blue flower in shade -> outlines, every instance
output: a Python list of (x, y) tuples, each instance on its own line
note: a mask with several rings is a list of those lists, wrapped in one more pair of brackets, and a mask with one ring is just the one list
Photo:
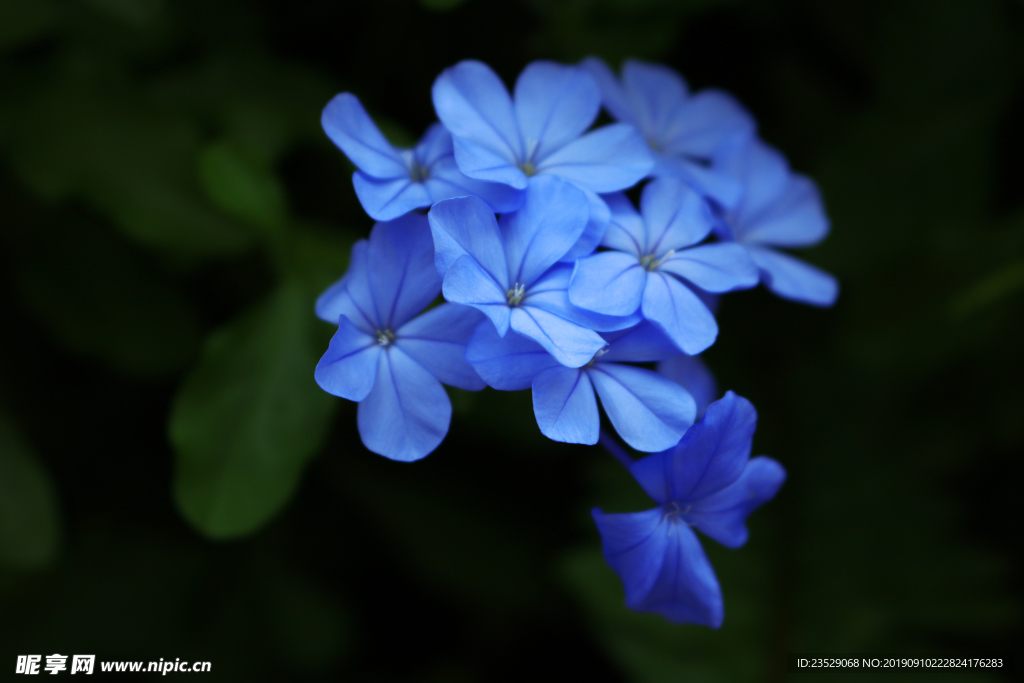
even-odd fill
[(522, 207), (515, 212), (503, 215), (499, 224), (491, 210), (476, 197), (455, 198), (437, 203), (428, 214), (434, 241), (437, 270), (443, 276), (443, 292), (447, 301), (476, 307), (489, 317), (500, 336), (504, 337), (509, 329), (536, 341), (563, 365), (578, 367), (588, 362), (607, 342), (596, 332), (623, 329), (639, 322), (639, 316), (612, 317), (581, 310), (570, 304), (567, 291), (573, 266), (557, 262), (577, 242), (587, 220), (587, 198), (576, 186), (553, 176), (545, 176), (529, 184)]
[(603, 61), (589, 57), (581, 65), (594, 77), (600, 88), (604, 107), (615, 119), (635, 125), (649, 143), (656, 160), (650, 175), (675, 177), (684, 180), (703, 194), (724, 206), (732, 206), (738, 199), (740, 191), (739, 183), (714, 165), (713, 154), (727, 140), (738, 135), (750, 135), (755, 129), (754, 119), (732, 96), (720, 90), (706, 90), (690, 94), (686, 83), (680, 75), (668, 67), (629, 60), (623, 64), (621, 83)]
[(438, 446), (448, 431), (452, 407), (441, 383), (476, 391), (485, 385), (464, 358), (465, 343), (483, 316), (473, 309), (446, 303), (415, 317), (440, 293), (441, 283), (436, 270), (430, 232), (425, 215), (413, 213), (391, 222), (376, 223), (368, 241), (362, 239), (353, 246), (349, 272), (317, 299), (316, 315), (340, 326), (315, 370), (315, 380), (327, 392), (359, 403), (357, 425), (366, 448), (395, 460), (410, 461), (424, 457)]
[(581, 308), (607, 315), (629, 315), (640, 309), (644, 317), (662, 329), (683, 352), (693, 355), (701, 352), (714, 342), (718, 329), (714, 316), (701, 299), (685, 282), (708, 292), (718, 293), (755, 286), (758, 281), (757, 269), (743, 247), (724, 243), (695, 246), (710, 233), (714, 220), (706, 201), (682, 181), (670, 178), (659, 178), (648, 184), (642, 194), (639, 214), (623, 194), (607, 196), (613, 217), (601, 244), (609, 249), (580, 259), (576, 265), (569, 290), (570, 301)]
[(479, 325), (467, 345), (466, 358), (488, 385), (500, 390), (518, 390), (532, 387), (534, 411), (540, 431), (551, 440), (592, 445), (599, 441), (600, 421), (595, 391), (616, 431), (633, 448), (644, 451), (656, 451), (675, 445), (695, 419), (694, 399), (679, 385), (652, 371), (622, 363), (655, 361), (679, 354), (672, 343), (646, 321), (629, 330), (602, 334), (606, 343), (584, 367), (572, 368), (561, 365), (537, 343), (515, 334), (500, 338), (492, 326), (485, 322)]
[(497, 211), (502, 212), (515, 209), (521, 201), (521, 194), (505, 185), (478, 181), (467, 177), (459, 171), (454, 158), (451, 136), (440, 124), (432, 125), (414, 149), (395, 149), (385, 138), (367, 114), (357, 97), (349, 93), (341, 93), (333, 98), (323, 110), (321, 120), (324, 131), (359, 169), (353, 176), (353, 184), (364, 210), (374, 219), (380, 221), (391, 220), (415, 209), (427, 207), (440, 200), (458, 196), (473, 195), (481, 198)]
[(591, 216), (581, 241), (567, 256), (570, 260), (594, 250), (608, 224), (608, 209), (596, 194), (628, 189), (648, 174), (654, 161), (646, 144), (633, 125), (615, 124), (585, 133), (599, 113), (601, 96), (594, 79), (581, 68), (546, 62), (533, 62), (518, 77), (512, 98), (500, 79), (486, 64), (466, 60), (444, 71), (433, 84), (433, 101), (439, 118), (454, 137), (455, 158), (461, 171), (472, 178), (501, 183), (520, 190), (526, 188), (532, 176), (555, 175), (570, 181), (586, 192)]
[(629, 465), (632, 475), (660, 506), (644, 512), (608, 515), (595, 508), (592, 513), (601, 535), (604, 558), (623, 581), (627, 606), (634, 610), (658, 613), (673, 622), (703, 624), (717, 629), (723, 621), (723, 601), (717, 578), (691, 526), (728, 547), (737, 548), (747, 542), (746, 516), (774, 496), (786, 478), (782, 465), (767, 457), (749, 458), (757, 413), (747, 400), (730, 392), (710, 406), (703, 419), (689, 428), (676, 448), (646, 457)]
[(813, 181), (804, 176), (791, 172), (785, 159), (781, 154), (758, 139), (735, 139), (717, 154), (716, 163), (741, 181), (743, 190), (740, 200), (732, 209), (722, 212), (716, 232), (722, 240), (733, 240), (746, 249), (759, 268), (761, 281), (775, 294), (784, 298), (819, 306), (831, 306), (838, 296), (838, 283), (833, 276), (775, 249), (811, 246), (828, 235), (829, 224), (820, 195)]
[(673, 357), (660, 361), (657, 366), (657, 372), (680, 385), (694, 398), (697, 408), (697, 418), (702, 417), (708, 407), (718, 395), (717, 383), (713, 375), (699, 356), (692, 356), (680, 354)]

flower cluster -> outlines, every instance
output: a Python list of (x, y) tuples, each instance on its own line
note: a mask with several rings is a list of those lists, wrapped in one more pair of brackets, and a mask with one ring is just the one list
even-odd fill
[[(534, 61), (519, 75), (512, 93), (486, 64), (466, 60), (442, 72), (432, 87), (433, 103), (439, 119), (413, 149), (396, 149), (382, 135), (354, 95), (342, 92), (323, 109), (323, 129), (357, 167), (352, 180), (361, 205), (376, 222), (368, 239), (354, 244), (349, 271), (317, 300), (316, 314), (339, 327), (314, 374), (323, 390), (358, 403), (358, 428), (365, 447), (394, 460), (415, 461), (436, 449), (448, 431), (452, 407), (441, 383), (464, 389), (531, 390), (537, 426), (548, 439), (577, 444), (605, 443), (660, 507), (634, 515), (594, 513), (607, 561), (624, 581), (628, 606), (678, 621), (719, 626), (723, 611), (718, 582), (690, 526), (732, 548), (746, 542), (745, 516), (774, 495), (786, 476), (780, 464), (765, 457), (749, 459), (756, 417), (752, 404), (729, 391), (718, 401), (713, 379), (697, 357), (717, 339), (716, 296), (762, 283), (778, 296), (820, 306), (832, 305), (838, 291), (834, 278), (777, 249), (810, 245), (825, 237), (829, 225), (813, 182), (791, 171), (781, 155), (758, 139), (752, 117), (730, 95), (714, 90), (691, 93), (680, 75), (665, 67), (627, 60), (620, 78), (593, 57), (576, 66)], [(634, 462), (601, 427), (598, 400), (619, 437), (633, 449), (653, 454)], [(592, 129), (602, 107), (617, 122)]]

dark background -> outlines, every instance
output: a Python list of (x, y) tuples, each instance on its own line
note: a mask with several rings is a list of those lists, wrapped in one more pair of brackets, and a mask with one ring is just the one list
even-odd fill
[[(1011, 658), (1003, 671), (901, 672), (890, 680), (1011, 681), (1020, 671), (1021, 625), (1020, 460), (1024, 443), (1024, 169), (1024, 3), (1015, 1), (651, 0), (381, 0), (359, 3), (121, 0), (1, 0), (0, 5), (0, 224), (2, 232), (0, 371), (0, 671), (12, 672), (17, 654), (96, 654), (99, 660), (209, 660), (212, 680), (497, 681), (684, 681), (885, 680), (883, 673), (791, 674), (789, 652), (969, 654)], [(332, 331), (311, 316), (315, 294), (345, 271), (349, 244), (370, 230), (348, 181), (352, 167), (319, 130), (319, 110), (337, 91), (354, 91), (394, 141), (412, 143), (434, 118), (428, 89), (439, 71), (465, 57), (488, 61), (508, 83), (533, 58), (576, 61), (590, 53), (617, 65), (626, 55), (669, 63), (698, 88), (717, 86), (736, 94), (759, 119), (761, 135), (821, 185), (834, 229), (827, 241), (800, 256), (837, 275), (843, 287), (836, 307), (825, 311), (777, 300), (761, 289), (723, 298), (719, 341), (705, 355), (720, 384), (750, 398), (761, 413), (754, 449), (782, 461), (790, 475), (778, 498), (751, 517), (751, 542), (737, 551), (704, 542), (724, 589), (727, 618), (718, 632), (626, 611), (617, 577), (602, 562), (589, 510), (636, 511), (652, 504), (601, 449), (552, 443), (538, 434), (528, 394), (451, 392), (456, 412), (445, 444), (419, 464), (392, 463), (363, 449), (355, 429), (355, 405), (320, 393), (311, 372)]]

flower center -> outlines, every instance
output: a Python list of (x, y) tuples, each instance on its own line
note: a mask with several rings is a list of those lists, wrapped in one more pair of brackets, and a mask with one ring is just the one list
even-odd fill
[(412, 181), (418, 183), (423, 182), (430, 177), (430, 172), (428, 168), (421, 165), (417, 162), (413, 161), (410, 166), (410, 177)]
[(525, 286), (517, 282), (512, 289), (509, 290), (506, 294), (507, 301), (510, 307), (517, 307), (525, 295)]
[(607, 353), (610, 349), (609, 345), (605, 345), (605, 346), (598, 350), (590, 361), (586, 365), (585, 367), (589, 367), (593, 365), (599, 358)]
[(649, 272), (654, 270), (661, 262), (675, 254), (675, 250), (669, 250), (660, 258), (656, 258), (654, 254), (649, 254), (641, 258), (640, 261), (641, 265)]
[(534, 165), (531, 161), (526, 161), (519, 165), (519, 167), (528, 178), (536, 174), (536, 170)]
[(671, 518), (676, 519), (690, 512), (692, 505), (686, 505), (685, 508), (681, 508), (677, 502), (673, 501), (666, 506), (666, 516)]
[(379, 345), (386, 348), (395, 340), (395, 334), (389, 329), (382, 330), (376, 330), (378, 346)]

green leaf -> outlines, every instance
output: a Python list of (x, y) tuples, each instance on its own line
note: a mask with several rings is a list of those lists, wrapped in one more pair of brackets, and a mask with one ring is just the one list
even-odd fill
[(24, 439), (5, 413), (0, 412), (0, 564), (20, 569), (31, 569), (45, 566), (53, 560), (57, 553), (59, 541), (59, 516), (54, 488), (47, 473), (37, 460)]
[(284, 189), (267, 164), (256, 155), (226, 141), (221, 141), (207, 146), (199, 156), (199, 176), (209, 198), (224, 211), (248, 223), (270, 232), (280, 232), (285, 222), (287, 213)]
[(16, 47), (40, 37), (53, 28), (59, 18), (59, 9), (57, 3), (47, 0), (4, 0), (0, 5), (0, 50)]
[(185, 254), (206, 255), (232, 253), (246, 248), (253, 241), (249, 232), (216, 214), (205, 200), (195, 176), (195, 161), (199, 153), (199, 132), (195, 124), (149, 111), (126, 94), (119, 94), (96, 84), (72, 82), (49, 87), (46, 91), (14, 106), (9, 125), (19, 133), (10, 140), (11, 159), (18, 174), (41, 198), (54, 201), (70, 198), (82, 198), (110, 217), (126, 235), (144, 244)]
[(45, 325), (62, 346), (74, 352), (96, 358), (128, 375), (153, 377), (184, 370), (193, 360), (199, 345), (199, 324), (190, 306), (161, 273), (114, 233), (101, 229), (74, 214), (64, 215), (49, 223), (20, 226), (19, 243), (11, 268), (20, 298), (28, 310)]
[(318, 352), (313, 349), (314, 328), (313, 299), (302, 286), (287, 281), (262, 305), (213, 334), (206, 343), (200, 362), (187, 379), (174, 404), (170, 421), (170, 437), (177, 453), (174, 495), (181, 513), (200, 531), (213, 538), (237, 537), (254, 532), (283, 507), (296, 487), (306, 462), (319, 448), (326, 433), (334, 401), (315, 384), (313, 374)]
[(444, 12), (452, 10), (465, 2), (467, 0), (420, 0), (420, 4), (427, 9), (439, 12)]

